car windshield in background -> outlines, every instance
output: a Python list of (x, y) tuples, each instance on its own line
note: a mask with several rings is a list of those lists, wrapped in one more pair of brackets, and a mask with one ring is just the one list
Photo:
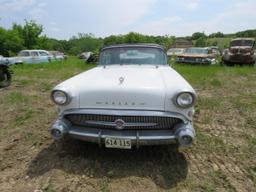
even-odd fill
[(208, 54), (208, 50), (207, 49), (193, 48), (188, 48), (185, 52), (185, 53), (190, 54)]
[(180, 54), (184, 52), (184, 49), (170, 49), (168, 52), (175, 54)]
[(251, 46), (249, 47), (253, 46), (254, 42), (251, 40), (237, 40), (233, 41), (230, 43), (231, 47), (238, 46)]
[(167, 59), (165, 54), (161, 49), (148, 47), (116, 47), (112, 48), (109, 48), (102, 51), (100, 55), (99, 65), (107, 65), (122, 64), (126, 65), (139, 64), (162, 65), (166, 65), (167, 63)]

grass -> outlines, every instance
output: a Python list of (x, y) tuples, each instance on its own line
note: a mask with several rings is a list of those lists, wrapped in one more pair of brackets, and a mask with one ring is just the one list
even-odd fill
[[(70, 57), (67, 61), (57, 61), (49, 63), (41, 64), (26, 64), (18, 65), (13, 67), (16, 76), (24, 77), (21, 82), (19, 81), (20, 85), (25, 83), (25, 85), (30, 84), (28, 81), (32, 80), (31, 83), (34, 83), (33, 80), (40, 79), (52, 79), (56, 80), (56, 79), (60, 80), (64, 80), (74, 75), (75, 74), (95, 66), (96, 65), (89, 64), (85, 64), (82, 60), (78, 60), (74, 57)], [(27, 79), (25, 78), (29, 78), (29, 80)]]
[(142, 148), (138, 151), (127, 151), (99, 149), (98, 146), (75, 141), (53, 142), (47, 131), (58, 114), (49, 97), (51, 89), (57, 84), (70, 77), (94, 67), (94, 64), (87, 64), (72, 57), (65, 61), (46, 64), (24, 65), (13, 66), (14, 73), (12, 85), (0, 91), (0, 168), (1, 172), (0, 181), (0, 191), (33, 191), (37, 188), (46, 191), (177, 191), (256, 191), (256, 162), (255, 158), (256, 134), (255, 120), (256, 114), (256, 69), (252, 67), (222, 67), (218, 65), (208, 66), (184, 65), (177, 64), (172, 67), (181, 74), (190, 82), (197, 92), (198, 96), (194, 121), (197, 137), (195, 144), (192, 148), (173, 151), (171, 147), (156, 147)]

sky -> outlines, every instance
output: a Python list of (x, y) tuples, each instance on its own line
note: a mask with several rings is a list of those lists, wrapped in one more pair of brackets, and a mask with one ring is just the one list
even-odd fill
[(195, 32), (204, 32), (207, 34), (220, 31), (226, 33), (231, 33), (249, 29), (256, 29), (256, 0), (0, 0), (0, 26), (6, 28), (10, 28), (14, 22), (20, 24), (24, 24), (24, 20), (34, 20), (44, 26), (44, 34), (50, 37), (58, 39), (68, 39), (79, 33), (91, 33), (98, 37), (105, 37), (111, 35), (126, 34), (132, 31), (150, 35), (163, 35), (184, 36), (191, 35)]

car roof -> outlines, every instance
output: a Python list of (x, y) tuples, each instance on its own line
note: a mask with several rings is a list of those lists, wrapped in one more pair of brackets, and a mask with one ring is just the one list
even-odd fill
[(203, 49), (208, 50), (210, 48), (208, 47), (190, 47), (186, 49)]
[(214, 49), (218, 49), (220, 47), (216, 46), (210, 46), (207, 48)]
[(236, 39), (232, 39), (231, 41), (244, 40), (248, 40), (255, 41), (255, 39), (253, 38), (234, 38)]
[(101, 47), (101, 51), (105, 50), (106, 49), (116, 48), (129, 47), (143, 47), (156, 48), (160, 49), (164, 51), (164, 48), (161, 46), (157, 44), (141, 43), (137, 43), (139, 44), (117, 44), (106, 46), (102, 48)]
[(38, 51), (43, 52), (49, 52), (45, 50), (38, 50), (34, 49), (36, 50), (21, 50), (21, 52), (25, 51), (30, 52), (40, 52)]
[(179, 49), (185, 50), (187, 48), (171, 48), (168, 50), (181, 50)]

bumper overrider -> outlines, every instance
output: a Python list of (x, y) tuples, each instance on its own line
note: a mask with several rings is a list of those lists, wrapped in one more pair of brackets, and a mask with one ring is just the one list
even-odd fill
[(144, 145), (161, 145), (175, 143), (179, 144), (179, 146), (189, 146), (193, 143), (195, 136), (195, 132), (191, 121), (182, 115), (177, 113), (171, 112), (149, 111), (112, 110), (84, 109), (76, 109), (74, 110), (68, 110), (63, 112), (52, 126), (50, 130), (53, 139), (58, 140), (65, 136), (69, 136), (73, 138), (83, 140), (89, 142), (96, 143), (100, 146), (104, 146), (106, 138), (113, 137), (123, 139), (131, 140), (131, 146), (135, 146), (137, 147)]

